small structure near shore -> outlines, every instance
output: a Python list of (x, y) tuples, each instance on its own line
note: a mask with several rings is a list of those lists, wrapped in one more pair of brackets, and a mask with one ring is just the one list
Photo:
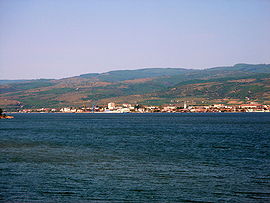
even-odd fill
[(5, 114), (3, 114), (3, 111), (0, 107), (0, 119), (10, 119), (15, 118), (13, 116), (9, 116)]

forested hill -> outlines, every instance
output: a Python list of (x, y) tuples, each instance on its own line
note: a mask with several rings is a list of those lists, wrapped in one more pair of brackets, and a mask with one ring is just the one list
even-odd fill
[(78, 106), (96, 104), (105, 104), (111, 101), (118, 103), (138, 103), (152, 105), (157, 105), (173, 103), (180, 103), (184, 101), (189, 101), (195, 104), (226, 103), (234, 104), (243, 103), (249, 101), (256, 101), (262, 103), (270, 104), (270, 64), (259, 64), (255, 65), (249, 64), (237, 64), (230, 67), (218, 67), (200, 70), (179, 68), (149, 68), (134, 70), (124, 70), (112, 71), (104, 73), (91, 73), (73, 77), (60, 79), (21, 80), (17, 81), (3, 80), (0, 81), (0, 106), (3, 108), (16, 108), (20, 107), (29, 108), (51, 107)]

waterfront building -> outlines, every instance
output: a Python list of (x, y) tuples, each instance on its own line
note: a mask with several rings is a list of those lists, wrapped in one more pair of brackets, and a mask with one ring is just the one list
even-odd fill
[(115, 109), (116, 106), (115, 103), (111, 102), (109, 103), (108, 104), (108, 109), (112, 110)]

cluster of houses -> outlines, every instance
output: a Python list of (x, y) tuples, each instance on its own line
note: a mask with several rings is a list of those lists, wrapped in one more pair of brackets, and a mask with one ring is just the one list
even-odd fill
[(172, 105), (152, 106), (148, 106), (136, 104), (137, 105), (125, 104), (117, 105), (111, 101), (107, 106), (102, 106), (82, 107), (67, 107), (56, 109), (58, 108), (51, 108), (29, 109), (22, 109), (18, 111), (22, 113), (39, 112), (50, 113), (54, 112), (69, 113), (159, 113), (174, 113), (178, 112), (182, 113), (195, 112), (201, 113), (212, 112), (270, 112), (270, 105), (266, 105), (254, 103), (244, 104), (238, 105), (234, 105), (216, 104), (203, 106), (193, 105), (188, 107), (186, 103), (182, 106)]

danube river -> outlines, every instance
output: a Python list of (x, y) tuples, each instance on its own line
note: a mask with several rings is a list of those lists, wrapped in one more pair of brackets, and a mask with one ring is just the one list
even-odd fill
[(54, 113), (56, 114), (14, 114), (15, 118), (0, 120), (0, 200), (6, 202), (105, 202), (109, 201), (150, 202), (270, 202), (270, 113), (228, 113), (184, 114), (66, 114)]

